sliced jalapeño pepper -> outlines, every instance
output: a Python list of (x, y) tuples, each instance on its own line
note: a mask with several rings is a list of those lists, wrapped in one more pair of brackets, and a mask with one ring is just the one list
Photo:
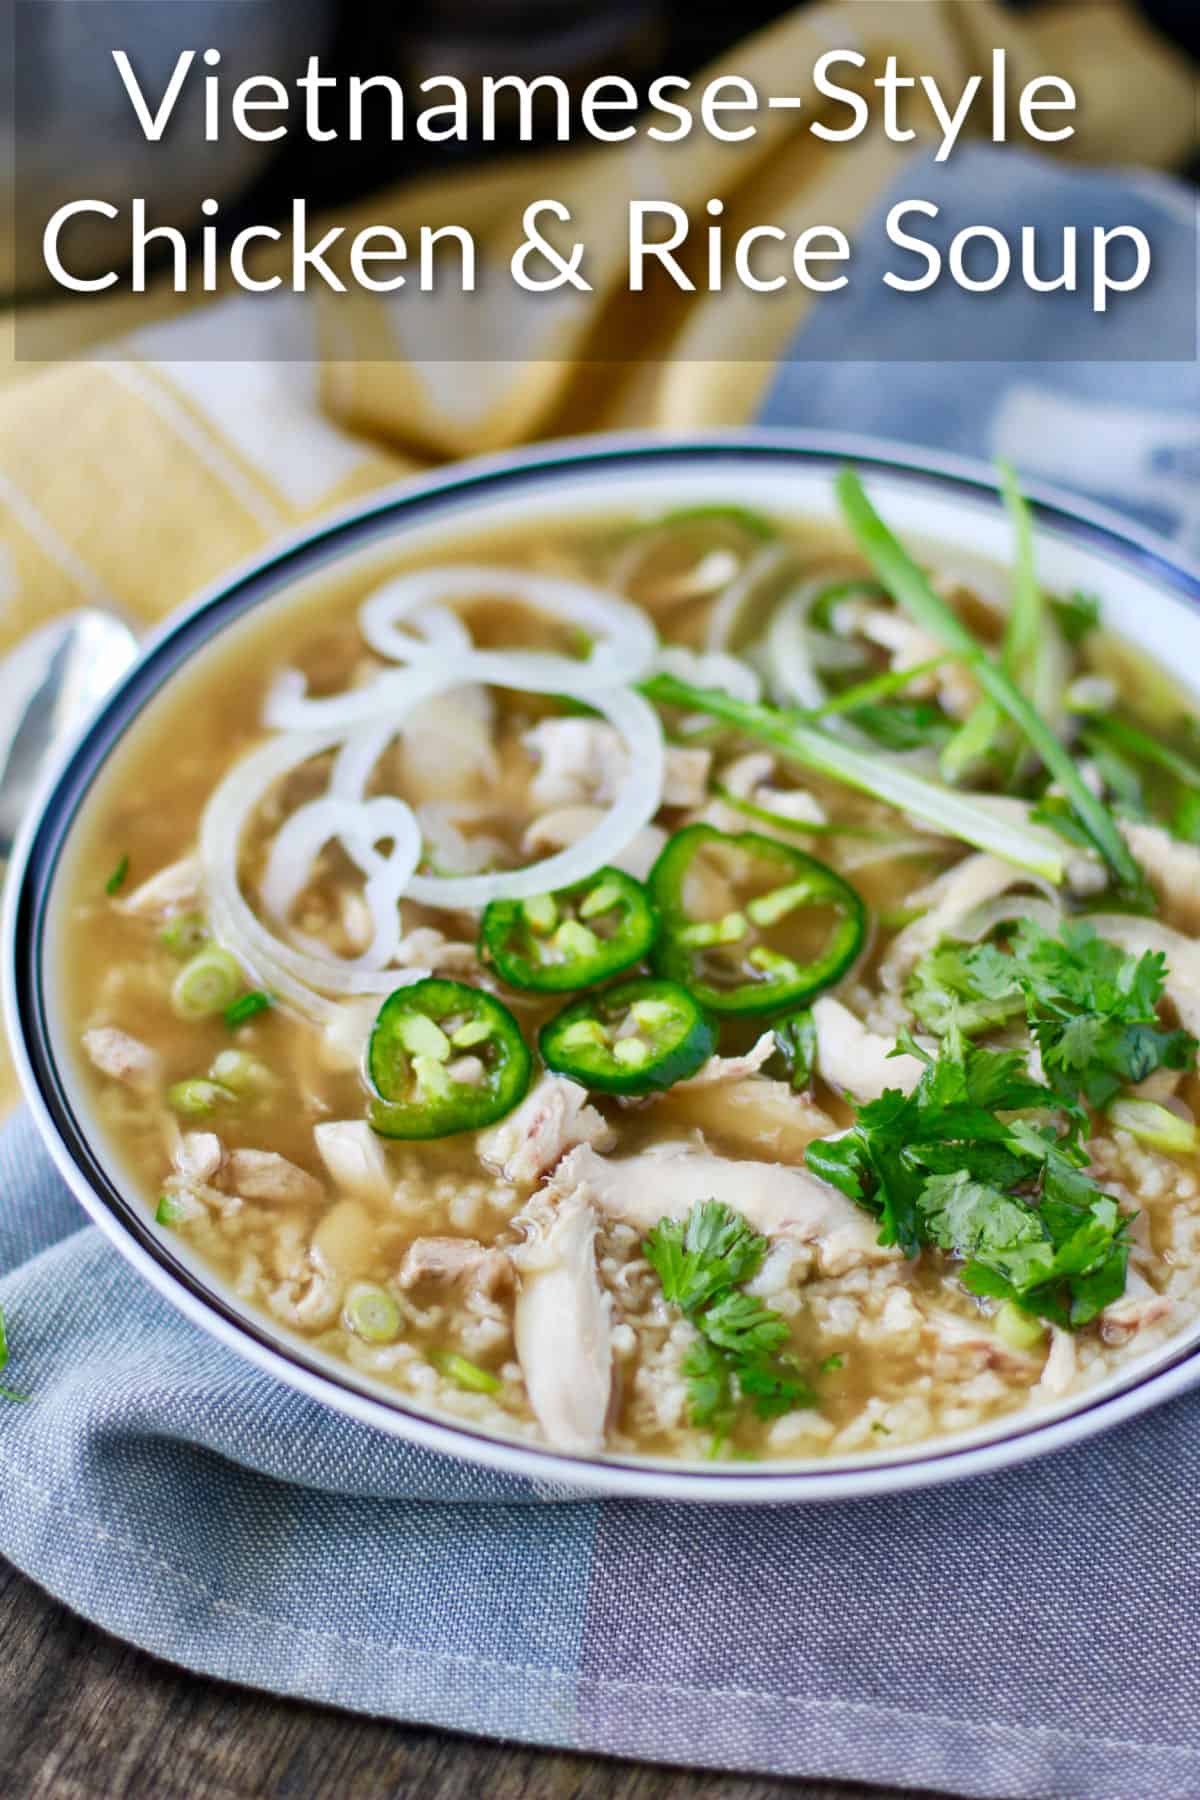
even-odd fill
[(368, 1116), (372, 1128), (381, 1136), (400, 1139), (432, 1139), (487, 1126), (509, 1113), (524, 1097), (531, 1079), (531, 1057), (515, 1019), (502, 1003), (479, 989), (451, 980), (430, 978), (396, 990), (383, 1002), (368, 1042), (367, 1065), (373, 1093)]
[(545, 992), (567, 992), (590, 986), (635, 964), (649, 952), (658, 934), (658, 915), (644, 886), (616, 868), (603, 867), (587, 879), (566, 889), (521, 900), (495, 900), (486, 907), (481, 923), (480, 952), (513, 987)]
[[(662, 932), (652, 958), (657, 973), (687, 986), (704, 1008), (725, 1015), (769, 1014), (802, 1005), (839, 979), (856, 959), (865, 938), (866, 913), (858, 893), (828, 866), (785, 843), (754, 832), (727, 834), (701, 823), (682, 829), (669, 840), (649, 876), (649, 886), (662, 918)], [(826, 928), (814, 917), (812, 908), (833, 916)], [(706, 868), (712, 870), (707, 906), (703, 890)], [(749, 890), (750, 897), (739, 903), (736, 892)]]
[(547, 1066), (587, 1087), (631, 1096), (661, 1090), (695, 1073), (713, 1052), (717, 1034), (692, 995), (672, 981), (639, 977), (568, 1005), (541, 1029), (538, 1047)]

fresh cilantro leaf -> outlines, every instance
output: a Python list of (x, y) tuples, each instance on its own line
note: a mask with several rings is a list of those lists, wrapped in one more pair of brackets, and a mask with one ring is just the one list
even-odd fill
[(1129, 954), (1098, 936), (1085, 921), (1066, 921), (1055, 936), (1031, 919), (1021, 919), (1010, 937), (1007, 952), (995, 945), (940, 945), (916, 966), (907, 997), (924, 1026), (942, 1036), (954, 1031), (967, 1034), (1003, 1023), (1016, 1010), (1024, 1011), (1056, 1103), (1071, 1108), (1083, 1102), (1097, 1110), (1126, 1086), (1136, 1084), (1159, 1067), (1189, 1068), (1196, 1045), (1186, 1032), (1163, 1029), (1157, 1015), (1167, 971), (1162, 953)]
[(767, 1252), (767, 1239), (754, 1233), (743, 1218), (722, 1204), (711, 1200), (696, 1204), (685, 1221), (664, 1218), (644, 1241), (643, 1252), (658, 1276), (665, 1299), (690, 1315), (706, 1305), (722, 1292), (754, 1277)]
[(682, 1369), (688, 1384), (688, 1410), (691, 1423), (714, 1431), (713, 1453), (719, 1451), (735, 1426), (740, 1401), (751, 1401), (756, 1414), (764, 1419), (816, 1403), (813, 1391), (796, 1361), (786, 1349), (791, 1333), (786, 1318), (740, 1288), (760, 1267), (768, 1245), (737, 1212), (712, 1200), (696, 1203), (686, 1221), (665, 1219), (645, 1238), (643, 1251), (659, 1278), (665, 1299), (681, 1308), (700, 1334), (684, 1358)]
[[(964, 1286), (978, 1294), (1017, 1301), (1024, 1309), (1070, 1328), (1085, 1323), (1122, 1291), (1125, 1277), (1127, 1220), (1087, 1173), (1087, 1155), (1078, 1141), (1082, 1117), (1051, 1087), (1031, 1080), (1021, 1051), (980, 1048), (952, 1029), (908, 1096), (892, 1090), (858, 1110), (855, 1125), (836, 1140), (808, 1147), (807, 1165), (880, 1219), (880, 1242), (897, 1244), (910, 1257), (930, 1245), (961, 1261)], [(1154, 970), (1107, 970), (1134, 1005), (1155, 989)]]
[(682, 1371), (688, 1382), (688, 1408), (690, 1421), (698, 1427), (711, 1429), (721, 1437), (727, 1436), (736, 1419), (736, 1400), (732, 1377), (733, 1363), (730, 1357), (700, 1336), (684, 1357)]
[(704, 1315), (703, 1330), (709, 1341), (741, 1358), (750, 1358), (776, 1351), (790, 1337), (790, 1329), (783, 1315), (767, 1307), (757, 1298), (743, 1292), (729, 1292), (709, 1305)]

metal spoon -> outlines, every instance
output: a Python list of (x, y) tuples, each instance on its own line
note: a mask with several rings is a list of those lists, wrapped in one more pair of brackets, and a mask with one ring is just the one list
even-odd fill
[(0, 871), (10, 855), (19, 824), (32, 799), (49, 752), (115, 684), (136, 656), (136, 639), (127, 625), (113, 614), (97, 609), (82, 609), (54, 620), (25, 639), (0, 665)]

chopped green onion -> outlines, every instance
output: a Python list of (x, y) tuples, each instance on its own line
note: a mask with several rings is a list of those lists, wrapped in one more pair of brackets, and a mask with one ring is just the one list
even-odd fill
[(208, 1078), (237, 1095), (270, 1092), (276, 1085), (276, 1077), (263, 1062), (243, 1051), (228, 1048), (215, 1057), (208, 1072)]
[(1190, 788), (1200, 789), (1200, 765), (1132, 725), (1114, 717), (1090, 713), (1088, 720), (1088, 730), (1117, 748), (1167, 771)]
[(913, 619), (969, 664), (987, 695), (1012, 719), (1053, 777), (1059, 782), (1075, 813), (1130, 898), (1145, 902), (1147, 892), (1145, 879), (1108, 809), (1086, 786), (1069, 751), (999, 663), (992, 658), (950, 606), (934, 591), (926, 576), (875, 511), (856, 473), (847, 467), (838, 477), (837, 490), (844, 512), (862, 550), (893, 597)]
[(167, 1103), (174, 1110), (188, 1116), (204, 1116), (210, 1113), (220, 1104), (234, 1099), (235, 1095), (228, 1089), (214, 1081), (198, 1078), (188, 1078), (172, 1085), (166, 1092)]
[(160, 1198), (155, 1215), (156, 1223), (168, 1227), (174, 1227), (191, 1221), (204, 1215), (205, 1209), (201, 1201), (188, 1192), (182, 1190), (163, 1194)]
[(191, 958), (179, 973), (172, 986), (171, 997), (175, 1011), (184, 1019), (195, 1020), (223, 1012), (235, 999), (242, 980), (240, 967), (233, 955), (219, 946), (211, 945)]
[(123, 854), (120, 858), (105, 883), (106, 894), (111, 897), (118, 893), (126, 880), (130, 866), (130, 859), (128, 854)]
[(1176, 1154), (1190, 1154), (1196, 1150), (1198, 1137), (1196, 1125), (1179, 1116), (1168, 1108), (1148, 1100), (1129, 1097), (1113, 1100), (1107, 1108), (1107, 1116), (1114, 1126), (1157, 1148)]
[(441, 1351), (432, 1351), (428, 1359), (438, 1372), (464, 1390), (477, 1393), (494, 1394), (500, 1392), (503, 1384), (498, 1377), (457, 1353)]
[(886, 671), (839, 692), (806, 715), (811, 720), (819, 720), (829, 716), (851, 713), (863, 707), (885, 700), (906, 689), (911, 683), (943, 666), (951, 659), (944, 653), (916, 664)]
[(819, 1373), (828, 1374), (841, 1370), (845, 1364), (845, 1356), (841, 1353), (833, 1353), (825, 1358), (818, 1366)]
[(939, 783), (916, 775), (892, 759), (859, 750), (795, 715), (776, 708), (739, 701), (722, 690), (697, 688), (663, 672), (642, 684), (642, 692), (654, 702), (709, 713), (739, 727), (747, 735), (770, 745), (782, 755), (932, 824), (942, 831), (1058, 884), (1065, 878), (1065, 857), (1039, 834), (999, 817), (985, 806)]
[(160, 931), (160, 941), (172, 954), (182, 957), (190, 957), (208, 944), (210, 935), (205, 917), (199, 913), (192, 913), (169, 920)]
[(402, 1325), (402, 1316), (396, 1300), (383, 1288), (373, 1284), (361, 1283), (351, 1288), (345, 1303), (344, 1316), (347, 1327), (367, 1343), (384, 1344), (392, 1342), (399, 1336)]
[(226, 1008), (224, 1014), (224, 1023), (229, 1030), (235, 1030), (263, 1012), (270, 1009), (273, 1004), (273, 997), (263, 990), (252, 990), (242, 995)]
[(993, 1322), (997, 1336), (1010, 1348), (1019, 1352), (1031, 1352), (1043, 1346), (1045, 1341), (1045, 1330), (1041, 1321), (1025, 1311), (1010, 1300), (1006, 1300), (998, 1309)]

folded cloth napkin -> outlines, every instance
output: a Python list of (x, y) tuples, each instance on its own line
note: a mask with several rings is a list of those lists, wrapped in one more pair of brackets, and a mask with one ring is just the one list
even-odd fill
[[(7, 1379), (30, 1399), (0, 1404), (0, 1551), (71, 1606), (121, 1636), (195, 1670), (349, 1708), (520, 1740), (700, 1765), (906, 1784), (1038, 1800), (1182, 1800), (1200, 1793), (1200, 1545), (1194, 1498), (1200, 1479), (1200, 1399), (1183, 1398), (1082, 1448), (965, 1485), (853, 1505), (732, 1511), (585, 1500), (451, 1462), (349, 1422), (273, 1384), (175, 1315), (81, 1219), (21, 1117), (0, 1140), (0, 1293), (13, 1344)], [(992, 451), (1142, 507), (1182, 538), (1200, 517), (1200, 397), (1195, 364), (837, 364), (803, 360), (782, 367), (765, 407), (771, 422), (833, 425)], [(1167, 269), (1187, 262), (1188, 202), (1173, 190), (1153, 200)], [(1075, 176), (1028, 164), (1020, 203), (1061, 218)], [(1028, 353), (1027, 315), (997, 306), (989, 316), (989, 357)], [(970, 219), (986, 157), (942, 194), (951, 218)], [(876, 350), (886, 325), (865, 298), (853, 324), (861, 355)], [(822, 311), (816, 308), (792, 354), (820, 356)], [(1108, 191), (1123, 212), (1136, 197), (1113, 181)], [(1190, 272), (1179, 304), (1195, 304)]]

